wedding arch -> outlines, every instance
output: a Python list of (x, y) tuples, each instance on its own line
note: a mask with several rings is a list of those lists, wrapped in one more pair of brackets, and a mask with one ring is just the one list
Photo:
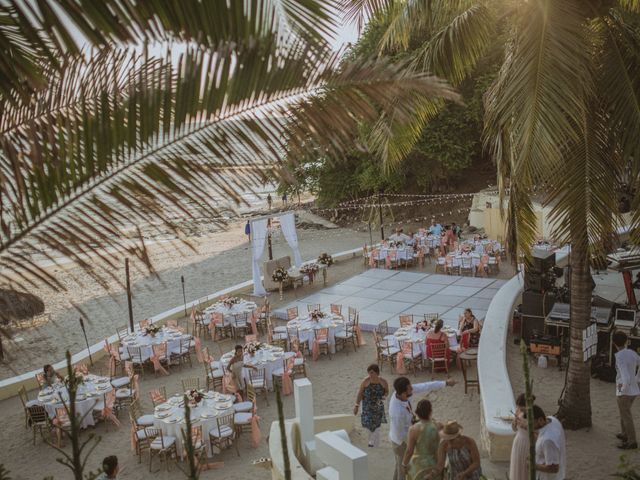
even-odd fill
[(270, 219), (279, 218), (280, 229), (285, 239), (293, 252), (295, 266), (302, 266), (302, 260), (299, 248), (295, 222), (295, 213), (291, 211), (282, 213), (276, 213), (260, 217), (250, 220), (253, 279), (254, 288), (253, 295), (260, 296), (266, 295), (266, 291), (261, 277), (260, 260), (264, 252), (265, 245), (270, 232), (268, 226)]

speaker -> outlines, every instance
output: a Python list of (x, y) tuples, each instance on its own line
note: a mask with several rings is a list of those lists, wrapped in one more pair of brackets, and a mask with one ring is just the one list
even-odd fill
[(528, 290), (540, 292), (549, 288), (548, 282), (545, 276), (537, 273), (525, 273), (524, 280), (524, 286), (525, 290)]
[(548, 291), (543, 293), (538, 291), (528, 290), (523, 293), (521, 311), (523, 315), (543, 317), (546, 317), (552, 309), (555, 302), (555, 295), (551, 292)]
[(542, 334), (544, 331), (544, 318), (529, 316), (523, 314), (521, 326), (522, 330), (522, 338), (528, 346), (530, 342), (531, 338), (533, 334)]
[(525, 272), (536, 273), (545, 273), (547, 272), (556, 265), (555, 252), (551, 252), (538, 250), (535, 250), (532, 257), (525, 261)]

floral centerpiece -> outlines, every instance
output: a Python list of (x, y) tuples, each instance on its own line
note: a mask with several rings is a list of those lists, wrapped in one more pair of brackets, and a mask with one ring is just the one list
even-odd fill
[(272, 274), (272, 280), (275, 282), (279, 282), (281, 283), (286, 281), (289, 277), (288, 273), (283, 267), (279, 267), (275, 269), (275, 270)]
[(416, 330), (416, 332), (419, 330), (425, 331), (429, 329), (430, 327), (430, 325), (428, 321), (419, 321), (421, 322), (417, 322), (415, 326)]
[(325, 317), (325, 313), (322, 312), (322, 311), (315, 309), (308, 313), (311, 320), (318, 322), (321, 319)]
[(317, 263), (322, 264), (327, 266), (327, 267), (333, 264), (333, 260), (332, 256), (325, 252), (321, 253), (317, 260)]
[(243, 348), (244, 352), (249, 354), (252, 356), (254, 356), (256, 352), (264, 348), (266, 346), (262, 343), (257, 341), (253, 342), (249, 342), (245, 344)]
[(405, 247), (405, 246), (404, 242), (400, 241), (389, 241), (388, 243), (388, 247), (391, 248), (397, 248), (401, 249)]
[(145, 335), (149, 335), (154, 336), (160, 331), (160, 327), (156, 325), (152, 324), (151, 324), (143, 328), (144, 329)]
[(185, 393), (188, 402), (191, 407), (195, 407), (203, 400), (204, 396), (203, 392), (199, 391), (195, 389), (191, 389)]
[(226, 297), (222, 299), (222, 302), (227, 309), (233, 308), (232, 307), (237, 304), (240, 303), (241, 299), (237, 297)]
[[(74, 372), (75, 382), (76, 386), (84, 384), (85, 380), (85, 375), (79, 371), (75, 371), (77, 372)], [(68, 388), (70, 387), (70, 383), (71, 379), (67, 374), (63, 380), (64, 385)]]

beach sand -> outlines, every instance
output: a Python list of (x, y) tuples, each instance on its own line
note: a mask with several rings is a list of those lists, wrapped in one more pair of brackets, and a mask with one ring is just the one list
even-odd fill
[[(233, 231), (203, 237), (199, 254), (186, 257), (179, 253), (163, 254), (158, 258), (163, 286), (156, 280), (136, 278), (134, 311), (137, 320), (181, 304), (180, 275), (185, 275), (188, 301), (250, 278), (250, 257), (240, 223)], [(594, 380), (592, 384), (593, 428), (588, 431), (567, 432), (569, 466), (567, 479), (603, 479), (614, 473), (620, 452), (616, 450), (613, 436), (619, 423), (612, 384)], [(13, 398), (0, 402), (4, 423), (0, 433), (1, 451), (0, 460), (11, 473), (13, 479), (27, 480), (40, 479), (50, 475), (57, 479), (71, 478), (70, 471), (55, 461), (61, 455), (38, 438), (33, 447), (31, 431), (24, 428), (24, 419), (19, 399)], [(338, 353), (331, 358), (323, 357), (317, 362), (308, 360), (308, 373), (314, 389), (314, 406), (316, 415), (352, 412), (358, 385), (365, 375), (366, 366), (376, 359), (372, 336), (364, 333), (368, 344), (356, 353)], [(270, 394), (268, 407), (263, 397), (258, 398), (258, 413), (264, 438), (257, 450), (251, 448), (248, 434), (240, 437), (240, 458), (232, 448), (212, 460), (225, 462), (223, 469), (204, 472), (201, 478), (271, 479), (270, 471), (250, 465), (252, 460), (269, 456), (266, 439), (271, 423), (277, 419), (275, 396)], [(103, 424), (82, 434), (83, 440), (93, 433), (102, 438), (88, 462), (88, 467), (95, 470), (105, 455), (117, 454), (124, 469), (118, 479), (134, 480), (150, 478), (145, 457), (141, 465), (129, 447), (129, 422), (125, 411), (120, 416), (123, 425), (117, 430), (110, 426), (108, 432)], [(45, 361), (61, 359), (63, 348), (79, 349), (81, 344), (75, 314), (60, 314), (55, 323), (41, 328), (38, 337), (23, 341), (28, 357), (20, 365), (36, 366)], [(459, 385), (427, 395), (434, 405), (434, 418), (440, 421), (455, 419), (464, 426), (466, 434), (480, 441), (480, 397), (476, 392), (465, 395), (463, 385)], [(114, 333), (114, 326), (126, 323), (126, 305), (118, 295), (119, 304), (92, 287), (68, 293), (91, 312), (90, 343)], [(339, 229), (298, 231), (304, 258), (312, 258), (322, 251), (334, 252), (356, 247), (368, 240), (368, 233)], [(354, 444), (368, 452), (370, 479), (391, 479), (393, 474), (393, 456), (388, 439), (388, 425), (382, 426), (381, 447), (374, 449), (367, 448), (367, 436), (357, 417), (352, 437)], [(541, 369), (532, 365), (537, 402), (551, 415), (564, 382), (564, 373), (554, 368)], [(144, 413), (153, 411), (147, 392), (164, 384), (169, 394), (181, 392), (181, 378), (197, 376), (204, 380), (204, 369), (195, 363), (193, 369), (174, 369), (169, 377), (154, 378), (154, 374), (146, 374), (141, 383), (141, 400)], [(361, 272), (364, 268), (360, 258), (336, 263), (329, 271), (329, 285)], [(514, 391), (518, 392), (522, 386), (521, 357), (509, 339), (508, 360)], [(489, 462), (486, 452), (481, 451), (484, 473), (490, 478), (505, 479), (508, 465)], [(282, 303), (275, 294), (270, 295), (274, 306), (290, 302), (295, 296), (303, 297), (323, 287), (319, 282), (296, 291), (287, 291)], [(445, 379), (447, 375), (426, 370), (409, 376), (413, 382)], [(227, 340), (216, 345), (205, 340), (215, 356), (232, 349), (234, 342)], [(183, 478), (184, 474), (172, 463), (172, 471), (153, 473), (156, 479)], [(293, 397), (284, 397), (284, 412), (287, 419), (294, 416)], [(282, 238), (275, 240), (274, 256), (289, 253)], [(384, 366), (382, 376), (392, 383), (397, 376)], [(451, 377), (461, 382), (462, 376), (457, 368), (452, 368)], [(633, 408), (638, 420), (640, 407), (637, 403)], [(432, 265), (425, 268), (426, 273), (435, 270)], [(103, 362), (94, 371), (105, 367)], [(423, 396), (416, 395), (415, 403)], [(67, 312), (61, 305), (60, 312)]]

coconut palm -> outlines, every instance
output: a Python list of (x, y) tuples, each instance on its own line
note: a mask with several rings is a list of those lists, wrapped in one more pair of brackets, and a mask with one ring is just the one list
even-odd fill
[[(196, 216), (221, 224), (220, 210), (242, 203), (240, 192), (258, 185), (281, 166), (280, 157), (286, 147), (301, 154), (323, 145), (336, 154), (350, 146), (359, 123), (375, 119), (382, 113), (404, 122), (411, 118), (421, 103), (432, 97), (458, 98), (446, 83), (432, 76), (408, 70), (405, 63), (386, 59), (362, 60), (338, 66), (341, 54), (329, 50), (324, 37), (334, 29), (334, 3), (310, 0), (191, 1), (163, 0), (148, 2), (126, 0), (88, 1), (44, 0), (36, 3), (9, 1), (0, 5), (0, 39), (6, 47), (0, 53), (0, 267), (3, 283), (25, 289), (44, 283), (56, 288), (64, 288), (37, 260), (71, 257), (107, 288), (124, 251), (151, 269), (140, 225), (169, 227), (180, 234), (179, 220)], [(159, 55), (151, 55), (142, 42), (174, 42)], [(91, 50), (79, 48), (83, 41), (94, 45)], [(122, 235), (125, 229), (137, 232), (133, 237)]]
[[(484, 53), (492, 35), (505, 35), (506, 43), (503, 65), (495, 82), (485, 94), (485, 141), (497, 165), (499, 186), (503, 199), (508, 192), (507, 215), (509, 248), (528, 254), (535, 237), (536, 221), (531, 198), (534, 191), (551, 207), (554, 238), (571, 245), (571, 314), (569, 371), (558, 414), (569, 428), (589, 427), (591, 419), (589, 362), (583, 362), (582, 332), (590, 323), (591, 293), (590, 261), (604, 253), (606, 245), (620, 223), (617, 195), (624, 172), (631, 172), (632, 181), (637, 183), (640, 140), (636, 133), (640, 127), (640, 37), (639, 24), (640, 2), (636, 0), (537, 0), (521, 1), (439, 0), (425, 1), (343, 0), (343, 6), (351, 18), (375, 17), (389, 25), (379, 50), (402, 50), (417, 38), (426, 38), (413, 55), (415, 68), (440, 75), (455, 84), (467, 75)], [(636, 189), (631, 227), (636, 242), (640, 222), (640, 195)], [(412, 139), (402, 138), (404, 152), (410, 147)]]

